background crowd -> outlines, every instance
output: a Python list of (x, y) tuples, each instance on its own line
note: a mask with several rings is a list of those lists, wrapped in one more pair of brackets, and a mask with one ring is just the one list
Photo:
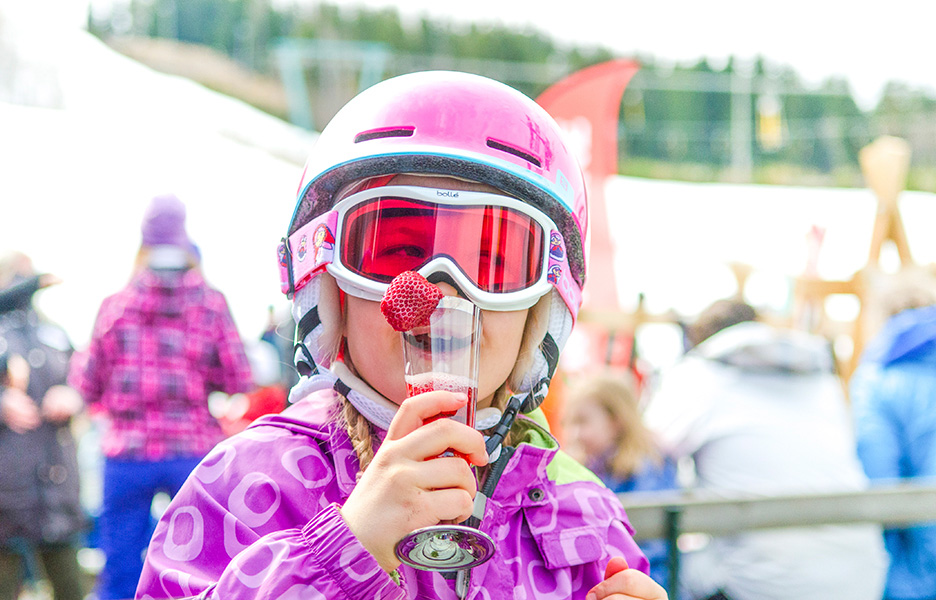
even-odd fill
[[(244, 342), (234, 325), (223, 294), (205, 282), (198, 248), (185, 232), (185, 205), (173, 195), (153, 197), (142, 223), (140, 251), (126, 287), (103, 301), (89, 346), (75, 353), (65, 332), (34, 307), (33, 295), (60, 280), (35, 270), (28, 256), (12, 252), (0, 262), (0, 599), (15, 599), (48, 590), (58, 599), (132, 598), (154, 522), (151, 508), (156, 494), (174, 494), (197, 463), (218, 441), (243, 429), (258, 416), (281, 411), (297, 375), (291, 366), (290, 329), (271, 312), (268, 328), (259, 339)], [(860, 366), (847, 383), (840, 377), (828, 339), (764, 322), (753, 307), (737, 299), (717, 301), (684, 328), (686, 353), (675, 365), (637, 384), (632, 372), (604, 370), (570, 378), (562, 384), (555, 430), (567, 452), (591, 469), (615, 493), (699, 489), (721, 494), (754, 496), (863, 490), (875, 482), (936, 476), (936, 294), (918, 286), (894, 295), (889, 318), (865, 351)], [(936, 598), (936, 526), (882, 530), (877, 524), (776, 529), (700, 540), (681, 546), (680, 600), (827, 598), (917, 600)], [(82, 502), (76, 436), (91, 430), (99, 447), (103, 488), (98, 507)], [(641, 541), (655, 580), (668, 584), (667, 543), (663, 540)], [(97, 547), (106, 559), (101, 572), (91, 579), (77, 557), (79, 548)]]
[[(54, 275), (37, 273), (28, 256), (14, 252), (0, 260), (0, 465), (0, 598), (39, 597), (51, 591), (55, 599), (132, 598), (142, 569), (142, 558), (155, 524), (153, 507), (156, 496), (176, 493), (193, 468), (218, 441), (240, 430), (256, 417), (284, 409), (291, 375), (280, 356), (284, 346), (274, 320), (258, 340), (242, 341), (222, 293), (207, 284), (200, 268), (200, 251), (185, 232), (186, 205), (172, 194), (152, 198), (142, 222), (140, 248), (127, 285), (102, 302), (89, 346), (76, 354), (65, 332), (33, 307), (33, 294), (60, 281)], [(82, 485), (99, 485), (98, 494), (81, 494), (79, 465), (76, 437), (97, 446), (89, 450), (91, 472)], [(96, 547), (105, 558), (99, 574), (92, 560), (79, 561), (78, 549)]]

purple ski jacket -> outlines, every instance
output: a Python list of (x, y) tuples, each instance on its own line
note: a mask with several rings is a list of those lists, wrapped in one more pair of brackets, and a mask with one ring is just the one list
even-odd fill
[[(400, 566), (397, 581), (380, 567), (345, 524), (338, 510), (353, 490), (359, 465), (346, 433), (333, 422), (337, 399), (335, 391), (317, 391), (278, 415), (263, 417), (243, 432), (217, 445), (195, 470), (160, 520), (150, 545), (136, 596), (139, 600), (194, 597), (229, 600), (264, 598), (284, 600), (456, 598), (453, 578)], [(631, 527), (617, 497), (562, 451), (552, 437), (530, 419), (521, 417), (514, 426), (523, 428), (526, 442), (518, 445), (486, 507), (481, 529), (493, 537), (498, 552), (492, 560), (472, 570), (468, 599), (583, 599), (589, 590), (603, 579), (604, 568), (611, 556), (624, 556), (631, 567), (647, 572), (649, 564), (633, 540)]]

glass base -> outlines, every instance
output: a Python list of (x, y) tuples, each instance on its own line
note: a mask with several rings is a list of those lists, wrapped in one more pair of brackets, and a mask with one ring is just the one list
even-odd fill
[(469, 569), (484, 563), (495, 554), (494, 541), (486, 534), (476, 529), (460, 525), (437, 525), (416, 530), (403, 538), (397, 545), (395, 551), (397, 558), (403, 563), (415, 569), (427, 571), (453, 571)]

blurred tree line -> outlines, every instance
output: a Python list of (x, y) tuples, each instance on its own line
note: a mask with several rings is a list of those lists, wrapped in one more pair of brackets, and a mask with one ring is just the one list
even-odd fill
[[(845, 80), (829, 79), (817, 87), (807, 87), (794, 70), (759, 59), (751, 63), (732, 59), (720, 65), (703, 59), (692, 65), (671, 65), (649, 56), (636, 56), (642, 67), (624, 93), (620, 124), (620, 173), (641, 176), (704, 181), (751, 181), (769, 183), (850, 186), (863, 186), (857, 157), (859, 149), (883, 133), (906, 138), (913, 150), (909, 188), (936, 192), (936, 99), (923, 92), (897, 83), (888, 85), (877, 106), (865, 110), (858, 106)], [(258, 73), (280, 75), (276, 49), (287, 40), (362, 42), (379, 43), (389, 58), (379, 66), (383, 77), (425, 68), (450, 68), (481, 73), (509, 83), (534, 97), (563, 76), (617, 56), (605, 47), (568, 47), (533, 29), (520, 30), (487, 23), (462, 24), (425, 19), (405, 20), (395, 8), (377, 10), (320, 3), (273, 3), (269, 0), (127, 0), (115, 3), (106, 14), (91, 12), (88, 29), (102, 38), (130, 35), (172, 39), (212, 47)], [(326, 95), (333, 111), (352, 95), (362, 67), (348, 56), (338, 59), (321, 54), (319, 60), (307, 62), (303, 78), (313, 103), (320, 108)], [(336, 71), (346, 85), (336, 85)]]

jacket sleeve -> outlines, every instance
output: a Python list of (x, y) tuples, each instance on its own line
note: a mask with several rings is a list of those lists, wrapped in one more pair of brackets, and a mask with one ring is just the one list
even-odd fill
[(243, 344), (227, 303), (223, 295), (219, 292), (214, 295), (213, 301), (216, 325), (215, 329), (217, 336), (215, 342), (219, 363), (206, 378), (210, 391), (220, 391), (230, 394), (247, 392), (253, 388), (253, 379), (250, 367)]
[(104, 301), (97, 315), (89, 345), (86, 349), (73, 353), (69, 364), (68, 385), (77, 390), (87, 404), (93, 404), (99, 402), (105, 391), (106, 383), (109, 377), (109, 366), (106, 335), (115, 321), (119, 309), (115, 309), (113, 298), (109, 298)]
[(900, 438), (902, 426), (898, 421), (892, 407), (894, 401), (891, 392), (897, 389), (893, 383), (886, 385), (884, 375), (878, 368), (866, 366), (855, 373), (850, 387), (855, 425), (855, 430), (858, 456), (869, 479), (895, 479), (902, 476), (902, 443)]
[(26, 280), (1, 290), (0, 291), (0, 313), (7, 312), (27, 304), (39, 289), (40, 276), (36, 275)]
[[(862, 365), (854, 374), (849, 385), (854, 413), (858, 455), (869, 479), (930, 478), (936, 475), (936, 457), (932, 399), (936, 397), (936, 378), (929, 372), (926, 377), (911, 377), (894, 368), (883, 369), (875, 365)], [(885, 529), (884, 536), (886, 549), (892, 558), (892, 572), (906, 573), (908, 568), (920, 573), (933, 573), (936, 568), (936, 527), (916, 526), (896, 529)]]
[[(344, 523), (337, 504), (316, 497), (316, 490), (289, 480), (271, 464), (297, 465), (286, 460), (269, 460), (269, 453), (259, 457), (256, 444), (249, 449), (254, 461), (226, 461), (233, 446), (221, 444), (195, 470), (160, 520), (150, 545), (136, 596), (140, 600), (193, 597), (224, 600), (319, 598), (357, 600), (364, 598), (404, 599), (405, 593), (362, 546)], [(247, 447), (241, 446), (242, 455), (247, 456)]]

